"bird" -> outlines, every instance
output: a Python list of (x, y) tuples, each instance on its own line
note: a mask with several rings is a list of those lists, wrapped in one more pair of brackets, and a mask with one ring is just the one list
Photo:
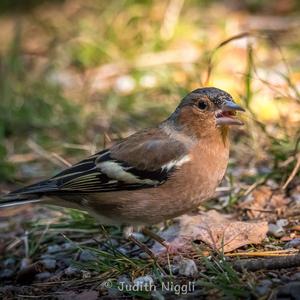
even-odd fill
[(170, 116), (156, 126), (139, 131), (122, 140), (117, 142), (112, 146), (86, 158), (50, 178), (11, 192), (1, 197), (0, 208), (27, 203), (40, 203), (49, 204), (86, 211), (100, 223), (105, 225), (150, 226), (171, 219), (186, 213), (196, 208), (203, 202), (214, 196), (216, 188), (221, 181), (225, 173), (229, 158), (229, 127), (243, 125), (236, 112), (246, 112), (243, 108), (235, 102), (230, 94), (220, 89), (213, 87), (205, 87), (196, 89), (185, 96)]

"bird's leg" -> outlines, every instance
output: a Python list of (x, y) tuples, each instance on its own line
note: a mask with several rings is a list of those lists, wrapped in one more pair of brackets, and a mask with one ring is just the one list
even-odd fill
[(147, 235), (148, 236), (159, 243), (160, 244), (165, 247), (168, 253), (173, 253), (173, 248), (171, 244), (161, 237), (155, 233), (150, 230), (146, 228), (142, 228), (141, 230), (143, 234)]
[(125, 228), (124, 226), (123, 233), (124, 237), (131, 241), (138, 246), (142, 250), (149, 255), (152, 259), (156, 259), (156, 257), (154, 253), (143, 243), (138, 240), (134, 237), (134, 231), (133, 226), (126, 226)]

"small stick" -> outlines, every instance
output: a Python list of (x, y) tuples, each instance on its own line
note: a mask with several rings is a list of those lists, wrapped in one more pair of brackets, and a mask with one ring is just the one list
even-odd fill
[(28, 140), (27, 145), (36, 153), (42, 157), (48, 160), (55, 165), (62, 167), (65, 167), (65, 164), (61, 162), (63, 161), (56, 159), (58, 158), (53, 157), (53, 155), (44, 149), (39, 145), (32, 140)]
[(169, 247), (169, 243), (164, 239), (150, 230), (146, 228), (141, 229), (142, 233), (148, 236), (159, 243), (163, 246), (168, 249)]
[(156, 257), (152, 251), (144, 244), (133, 237), (133, 235), (129, 235), (128, 239), (132, 241), (135, 244), (141, 248), (139, 249), (141, 249), (149, 255), (152, 259), (156, 260)]
[(57, 159), (57, 160), (61, 162), (67, 167), (71, 167), (72, 165), (71, 163), (59, 155), (59, 154), (53, 152), (51, 153), (53, 157)]
[(278, 257), (274, 257), (270, 259), (253, 259), (239, 260), (234, 262), (232, 267), (238, 271), (248, 270), (246, 271), (256, 271), (264, 269), (269, 270), (275, 269), (288, 268), (299, 267), (300, 265), (300, 256), (299, 254), (297, 255), (293, 255)]
[(299, 252), (299, 251), (295, 249), (295, 250), (288, 249), (286, 250), (282, 250), (266, 251), (248, 252), (229, 253), (225, 255), (230, 257), (237, 256), (279, 256), (296, 255), (294, 254)]
[(297, 162), (293, 170), (283, 186), (282, 187), (282, 188), (280, 189), (285, 190), (292, 180), (293, 180), (300, 168), (300, 153), (297, 157)]

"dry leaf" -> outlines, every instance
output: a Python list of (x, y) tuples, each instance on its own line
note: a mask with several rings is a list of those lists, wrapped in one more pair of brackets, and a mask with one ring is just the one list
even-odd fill
[(281, 192), (273, 192), (270, 188), (266, 186), (262, 186), (254, 191), (248, 199), (244, 202), (240, 204), (240, 208), (247, 210), (247, 214), (250, 219), (262, 219), (270, 221), (276, 219), (277, 215), (282, 215), (285, 211), (289, 202), (289, 199), (285, 198)]
[(230, 220), (225, 216), (213, 210), (207, 213), (196, 216), (185, 216), (180, 220), (182, 228), (181, 229), (181, 234), (191, 237), (195, 240), (200, 240), (217, 250), (222, 250), (225, 252), (229, 252), (247, 244), (256, 244), (261, 242), (266, 236), (268, 229), (267, 222), (261, 222), (255, 223), (236, 221)]
[(179, 224), (170, 228), (165, 232), (161, 236), (168, 240), (174, 248), (178, 248), (184, 252), (188, 251), (192, 241), (201, 240), (215, 250), (229, 252), (248, 244), (258, 244), (265, 238), (268, 231), (268, 226), (267, 222), (247, 222), (235, 221), (229, 218), (228, 215), (223, 215), (213, 210), (206, 213), (202, 213), (194, 216), (186, 215), (179, 218)]

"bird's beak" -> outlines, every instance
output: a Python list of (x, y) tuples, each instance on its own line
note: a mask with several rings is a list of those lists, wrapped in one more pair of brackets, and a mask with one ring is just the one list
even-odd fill
[(240, 106), (232, 101), (228, 100), (226, 100), (223, 104), (221, 109), (217, 111), (216, 112), (215, 117), (216, 115), (216, 124), (219, 125), (243, 125), (244, 123), (240, 120), (236, 118), (236, 112), (238, 111), (245, 112), (245, 109)]

